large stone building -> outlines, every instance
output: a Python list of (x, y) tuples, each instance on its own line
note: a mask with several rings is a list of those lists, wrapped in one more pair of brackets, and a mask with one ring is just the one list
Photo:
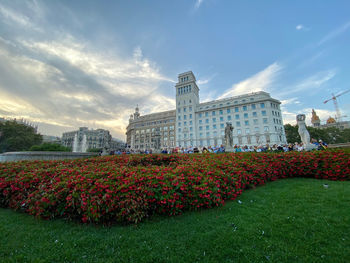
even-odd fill
[(67, 146), (65, 147), (73, 148), (74, 140), (74, 139), (77, 134), (77, 140), (82, 141), (85, 134), (86, 137), (86, 141), (87, 149), (101, 149), (106, 145), (110, 146), (112, 138), (109, 131), (108, 130), (100, 129), (95, 129), (97, 130), (90, 129), (90, 130), (86, 127), (80, 127), (79, 130), (68, 132), (63, 133), (62, 138), (62, 145)]
[(268, 93), (262, 91), (203, 103), (199, 102), (199, 89), (196, 83), (196, 79), (193, 73), (190, 71), (178, 75), (178, 81), (175, 86), (176, 92), (176, 109), (174, 110), (140, 116), (138, 107), (133, 115), (130, 116), (129, 124), (127, 127), (127, 144), (134, 150), (154, 149), (166, 147), (211, 146), (219, 145), (224, 143), (224, 131), (227, 122), (231, 123), (234, 128), (233, 134), (234, 144), (243, 145), (277, 144), (286, 143), (286, 139), (280, 107), (281, 102), (270, 97)]

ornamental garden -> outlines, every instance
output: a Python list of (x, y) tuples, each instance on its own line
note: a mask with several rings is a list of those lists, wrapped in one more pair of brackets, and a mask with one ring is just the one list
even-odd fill
[(4, 163), (0, 163), (0, 207), (24, 212), (43, 219), (65, 218), (83, 223), (106, 224), (118, 224), (138, 223), (145, 219), (156, 215), (175, 216), (190, 210), (200, 210), (224, 205), (229, 200), (234, 200), (246, 190), (279, 179), (301, 177), (345, 181), (350, 179), (350, 153), (342, 150), (328, 151), (275, 153), (235, 153), (215, 154), (129, 155), (98, 157), (81, 160), (57, 161), (27, 161)]

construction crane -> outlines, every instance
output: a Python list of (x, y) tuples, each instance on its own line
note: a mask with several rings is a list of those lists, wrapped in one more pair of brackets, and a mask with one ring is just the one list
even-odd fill
[(341, 121), (341, 113), (338, 105), (337, 98), (338, 97), (347, 93), (350, 92), (350, 89), (347, 89), (349, 90), (344, 91), (337, 95), (334, 95), (332, 92), (332, 98), (325, 100), (324, 103), (325, 104), (331, 100), (333, 100), (334, 105), (336, 110), (336, 121), (339, 122)]

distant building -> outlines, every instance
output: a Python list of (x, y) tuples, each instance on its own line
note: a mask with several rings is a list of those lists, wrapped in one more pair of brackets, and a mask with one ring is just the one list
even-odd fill
[(330, 127), (335, 127), (339, 129), (346, 129), (350, 128), (350, 121), (343, 121), (337, 122), (334, 118), (330, 116), (327, 120), (325, 124), (321, 124), (320, 118), (317, 115), (314, 109), (312, 109), (312, 113), (311, 122), (313, 126), (313, 127), (322, 129)]
[(79, 130), (68, 132), (63, 133), (62, 137), (62, 141), (61, 144), (67, 147), (72, 148), (73, 148), (74, 139), (76, 135), (78, 140), (82, 141), (83, 136), (86, 135), (86, 137), (87, 141), (86, 141), (88, 150), (89, 149), (101, 149), (106, 145), (110, 146), (111, 144), (112, 136), (111, 136), (109, 131), (108, 130), (100, 129), (95, 129), (97, 130), (90, 129), (90, 130), (86, 127), (80, 127)]
[(61, 138), (56, 136), (44, 135), (42, 135), (43, 139), (43, 143), (52, 143), (61, 144)]
[(167, 147), (212, 146), (219, 145), (224, 143), (224, 131), (227, 122), (231, 123), (234, 128), (233, 134), (234, 144), (242, 145), (277, 144), (286, 143), (286, 139), (280, 106), (281, 102), (270, 97), (268, 93), (262, 91), (203, 103), (199, 103), (199, 89), (196, 83), (196, 79), (193, 73), (190, 71), (178, 75), (178, 82), (175, 86), (176, 92), (176, 109), (174, 110), (140, 116), (139, 109), (137, 106), (135, 113), (130, 117), (126, 132), (128, 145), (135, 150), (156, 149)]

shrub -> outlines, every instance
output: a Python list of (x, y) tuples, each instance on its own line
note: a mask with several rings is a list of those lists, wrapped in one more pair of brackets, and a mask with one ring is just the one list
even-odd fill
[(303, 153), (295, 152), (274, 154), (268, 153), (243, 153), (180, 155), (121, 155), (91, 158), (84, 160), (56, 161), (27, 161), (7, 163), (0, 163), (0, 206), (24, 211), (28, 213), (48, 219), (61, 217), (80, 220), (84, 222), (105, 223), (114, 222), (129, 223), (136, 223), (147, 217), (157, 214), (170, 216), (180, 214), (187, 210), (195, 210), (223, 205), (226, 200), (234, 200), (244, 189), (282, 178), (293, 177), (305, 177), (334, 180), (350, 180), (350, 153), (342, 151), (321, 151)]

